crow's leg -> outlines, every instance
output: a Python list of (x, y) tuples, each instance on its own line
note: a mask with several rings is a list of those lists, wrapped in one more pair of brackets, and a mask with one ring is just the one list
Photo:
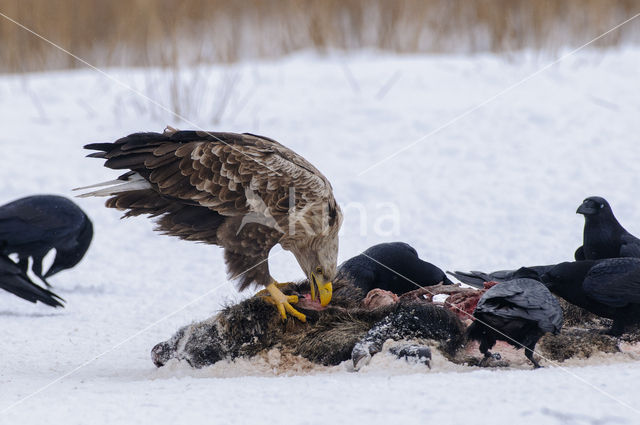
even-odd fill
[(485, 368), (490, 359), (501, 360), (500, 354), (496, 353), (492, 353), (488, 350), (493, 347), (496, 343), (495, 339), (491, 339), (486, 336), (481, 340), (479, 350), (484, 356), (482, 360), (480, 361), (479, 365)]
[(44, 257), (32, 257), (33, 259), (32, 270), (35, 275), (45, 284), (47, 288), (50, 288), (51, 286), (48, 282), (44, 277), (42, 271), (42, 261)]
[(542, 366), (535, 360), (534, 355), (535, 346), (537, 342), (536, 340), (535, 342), (531, 343), (526, 346), (524, 346), (525, 356), (530, 360), (534, 367), (534, 369), (541, 368)]

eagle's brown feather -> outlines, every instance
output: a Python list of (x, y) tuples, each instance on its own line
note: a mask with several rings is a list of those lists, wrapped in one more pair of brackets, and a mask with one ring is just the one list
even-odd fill
[[(279, 242), (286, 249), (293, 251), (305, 272), (316, 259), (308, 258), (314, 250), (325, 249), (333, 252), (325, 253), (334, 263), (337, 252), (337, 232), (341, 223), (341, 214), (328, 181), (316, 168), (303, 158), (274, 140), (250, 134), (216, 133), (193, 131), (174, 131), (163, 133), (135, 133), (111, 143), (90, 144), (85, 148), (103, 151), (89, 155), (106, 159), (105, 167), (129, 171), (120, 178), (125, 182), (135, 177), (134, 172), (148, 183), (148, 188), (111, 192), (102, 190), (94, 193), (113, 195), (107, 202), (107, 206), (127, 211), (124, 216), (150, 215), (159, 217), (157, 224), (161, 232), (184, 239), (219, 245), (225, 248), (225, 257), (230, 275), (239, 278), (241, 290), (253, 283), (268, 285), (271, 281), (266, 260), (271, 248)], [(290, 211), (301, 213), (299, 221), (290, 222)]]

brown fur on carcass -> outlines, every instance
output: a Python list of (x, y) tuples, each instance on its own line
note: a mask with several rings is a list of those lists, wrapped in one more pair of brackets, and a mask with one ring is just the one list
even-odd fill
[(563, 312), (564, 322), (564, 326), (567, 327), (576, 326), (585, 327), (589, 325), (595, 325), (600, 324), (600, 318), (597, 316), (582, 308), (572, 304), (560, 297), (556, 297), (559, 302)]
[(620, 341), (631, 342), (637, 342), (640, 336), (640, 332), (630, 330), (623, 338), (617, 338), (603, 333), (603, 330), (611, 327), (611, 320), (599, 317), (558, 297), (564, 316), (564, 327), (560, 335), (546, 335), (542, 337), (538, 346), (540, 353), (551, 360), (562, 361), (572, 358), (587, 358), (600, 353), (616, 353), (621, 351), (620, 346)]
[(563, 361), (572, 358), (588, 358), (598, 353), (613, 353), (620, 352), (617, 339), (593, 330), (573, 328), (569, 329), (564, 329), (560, 334), (556, 335), (547, 334), (541, 338), (537, 346), (538, 351), (548, 359), (555, 361)]
[[(547, 334), (540, 339), (536, 351), (547, 359), (560, 362), (572, 358), (585, 359), (597, 354), (607, 353), (608, 354), (621, 352), (620, 342), (633, 344), (640, 341), (640, 329), (632, 330), (619, 339), (602, 333), (602, 331), (610, 327), (610, 320), (595, 315), (562, 299), (558, 298), (564, 317), (564, 327), (559, 335)], [(484, 290), (478, 290), (453, 286), (445, 286), (437, 285), (432, 287), (417, 290), (403, 295), (399, 299), (416, 299), (431, 300), (435, 294), (450, 294), (444, 305), (457, 314), (463, 321), (467, 316), (467, 306), (477, 302)], [(465, 363), (471, 366), (476, 366), (480, 363), (479, 359), (470, 356), (463, 352), (459, 352), (457, 358), (449, 359), (457, 363)], [(503, 359), (487, 363), (488, 367), (499, 366), (508, 366), (510, 362)]]
[[(464, 318), (465, 314), (460, 311), (460, 302), (464, 307), (483, 292), (451, 285), (438, 285), (401, 295), (396, 304), (388, 304), (386, 298), (394, 299), (378, 292), (368, 297), (369, 301), (385, 298), (385, 303), (374, 302), (365, 308), (365, 297), (361, 290), (345, 282), (335, 281), (333, 300), (329, 307), (320, 311), (302, 308), (303, 300), (298, 304), (307, 316), (307, 324), (292, 319), (282, 322), (273, 305), (256, 296), (226, 308), (210, 319), (182, 328), (169, 340), (159, 344), (152, 351), (153, 362), (160, 367), (172, 358), (184, 360), (196, 367), (203, 367), (221, 360), (255, 356), (276, 347), (284, 356), (300, 356), (316, 364), (335, 365), (351, 357), (354, 346), (365, 344), (368, 351), (373, 355), (387, 338), (396, 339), (414, 336), (421, 338), (420, 332), (426, 329), (431, 339), (440, 339), (439, 349), (451, 362), (476, 366), (480, 360), (458, 349), (465, 343), (462, 338), (464, 326), (453, 314), (431, 303), (433, 295), (442, 293), (450, 295), (444, 306)], [(579, 308), (560, 300), (567, 324), (559, 335), (546, 335), (539, 341), (537, 352), (551, 361), (562, 361), (572, 358), (587, 358), (599, 353), (614, 353), (620, 351), (619, 342), (637, 343), (640, 339), (640, 332), (629, 333), (620, 339), (600, 334), (607, 326), (606, 319), (599, 318)], [(282, 288), (288, 294), (309, 292), (307, 282)], [(509, 366), (509, 360), (503, 357), (502, 361), (492, 362), (488, 366)], [(418, 306), (419, 315), (412, 314), (412, 306)], [(434, 328), (430, 330), (424, 323), (432, 321)], [(385, 333), (375, 335), (381, 329), (385, 329)], [(414, 324), (421, 325), (417, 332)]]
[[(383, 338), (396, 339), (406, 337), (406, 332), (415, 333), (417, 337), (439, 340), (446, 351), (454, 351), (460, 344), (465, 328), (454, 315), (441, 307), (424, 303), (402, 302), (370, 309), (361, 307), (364, 296), (361, 290), (346, 282), (335, 281), (332, 303), (323, 310), (305, 310), (299, 302), (299, 307), (307, 316), (307, 324), (292, 319), (282, 322), (274, 306), (259, 297), (254, 297), (228, 307), (212, 318), (181, 328), (170, 340), (157, 344), (152, 351), (152, 359), (158, 368), (173, 358), (186, 361), (195, 368), (213, 364), (220, 360), (254, 356), (275, 346), (284, 354), (299, 355), (315, 363), (326, 365), (335, 365), (351, 358), (352, 351), (357, 342), (367, 337), (376, 339), (378, 335), (369, 334), (375, 324), (393, 315), (405, 315), (407, 319), (391, 321), (391, 332), (379, 335)], [(308, 282), (282, 288), (283, 292), (288, 294), (308, 292)]]

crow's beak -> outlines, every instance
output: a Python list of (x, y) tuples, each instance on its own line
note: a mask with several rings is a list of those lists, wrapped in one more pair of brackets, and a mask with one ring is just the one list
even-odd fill
[(328, 305), (331, 300), (332, 296), (332, 282), (326, 280), (322, 272), (312, 272), (310, 278), (311, 296), (313, 300), (319, 299), (321, 305), (324, 306)]
[(594, 208), (590, 202), (583, 202), (579, 207), (576, 212), (577, 214), (590, 215), (594, 214), (597, 212), (597, 208)]

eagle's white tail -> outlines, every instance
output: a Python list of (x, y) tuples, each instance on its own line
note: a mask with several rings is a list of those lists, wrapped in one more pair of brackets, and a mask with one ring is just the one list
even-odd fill
[(142, 176), (137, 173), (132, 173), (118, 179), (73, 189), (74, 191), (79, 190), (84, 190), (99, 187), (104, 187), (103, 189), (81, 194), (77, 197), (90, 197), (111, 196), (119, 193), (131, 191), (149, 189), (152, 187), (149, 182), (145, 180)]

